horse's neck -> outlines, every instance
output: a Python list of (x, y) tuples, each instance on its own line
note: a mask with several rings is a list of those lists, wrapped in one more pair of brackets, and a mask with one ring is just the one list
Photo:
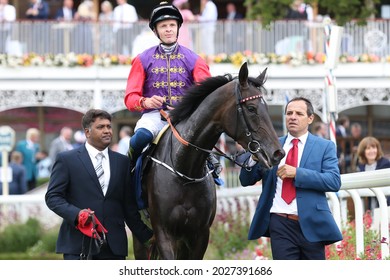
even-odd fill
[(172, 150), (172, 157), (173, 165), (181, 172), (185, 173), (189, 176), (201, 176), (202, 172), (204, 172), (203, 166), (209, 153), (206, 151), (202, 151), (201, 149), (208, 150), (212, 150), (218, 141), (219, 137), (221, 134), (217, 128), (215, 122), (211, 120), (212, 115), (202, 114), (197, 115), (193, 114), (190, 118), (177, 124), (176, 128), (183, 139), (190, 143), (190, 145), (185, 145), (177, 141), (177, 144), (173, 145)]

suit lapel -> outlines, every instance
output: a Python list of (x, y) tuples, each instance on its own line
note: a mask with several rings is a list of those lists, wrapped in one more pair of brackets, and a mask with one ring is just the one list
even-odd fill
[(79, 149), (79, 153), (78, 155), (81, 161), (88, 173), (91, 177), (96, 183), (96, 185), (102, 193), (103, 193), (100, 187), (100, 183), (99, 182), (93, 165), (87, 150), (86, 149), (84, 145), (82, 145)]
[(302, 157), (299, 165), (300, 167), (304, 167), (306, 162), (308, 158), (311, 153), (312, 150), (315, 145), (316, 139), (317, 136), (313, 136), (313, 135), (309, 133), (304, 148), (302, 155)]
[(116, 155), (114, 155), (116, 154), (109, 149), (108, 150), (110, 164), (110, 178), (107, 191), (106, 196), (110, 193), (111, 193), (113, 188), (114, 188), (115, 184), (113, 181), (114, 179), (118, 177), (116, 173), (118, 171), (118, 167), (117, 166), (118, 160), (115, 160)]

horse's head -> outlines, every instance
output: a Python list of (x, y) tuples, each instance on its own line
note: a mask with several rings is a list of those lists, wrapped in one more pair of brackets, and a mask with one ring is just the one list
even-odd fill
[(275, 131), (268, 112), (268, 107), (262, 95), (263, 85), (265, 81), (266, 69), (256, 78), (248, 78), (248, 68), (246, 62), (240, 68), (238, 80), (236, 79), (230, 82), (234, 84), (234, 93), (236, 101), (236, 114), (230, 114), (229, 119), (229, 124), (225, 129), (227, 134), (232, 137), (242, 146), (258, 159), (263, 166), (269, 168), (278, 164), (285, 154), (281, 146)]

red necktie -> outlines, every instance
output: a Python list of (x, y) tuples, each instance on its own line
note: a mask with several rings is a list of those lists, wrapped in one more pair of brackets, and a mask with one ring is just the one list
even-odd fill
[[(282, 195), (281, 195), (283, 199), (288, 205), (292, 202), (296, 195), (296, 190), (293, 182), (293, 178), (286, 178), (283, 180), (282, 187)], [(299, 139), (294, 138), (291, 142), (293, 143), (293, 147), (289, 150), (285, 163), (291, 166), (297, 167), (298, 159), (298, 145)]]

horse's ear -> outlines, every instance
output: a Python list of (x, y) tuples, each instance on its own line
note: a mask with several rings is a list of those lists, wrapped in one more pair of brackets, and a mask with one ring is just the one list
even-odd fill
[(265, 70), (263, 70), (257, 78), (257, 80), (261, 81), (261, 84), (264, 84), (266, 79), (266, 75), (267, 69), (266, 67)]
[(245, 62), (241, 67), (239, 73), (239, 81), (241, 86), (243, 86), (247, 85), (248, 77), (248, 73), (249, 75), (248, 71), (247, 62)]

